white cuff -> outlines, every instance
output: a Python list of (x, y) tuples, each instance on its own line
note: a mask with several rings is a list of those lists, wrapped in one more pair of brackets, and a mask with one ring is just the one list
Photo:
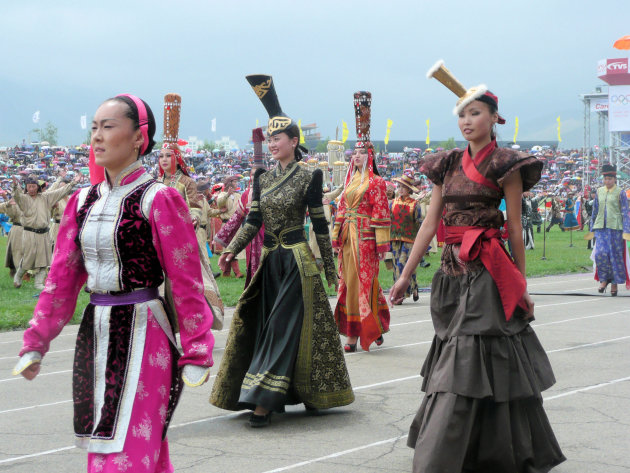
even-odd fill
[(209, 368), (195, 365), (186, 364), (183, 369), (182, 378), (185, 384), (191, 387), (196, 387), (202, 385), (207, 379), (209, 375)]
[(13, 369), (12, 375), (18, 375), (31, 365), (35, 363), (40, 363), (42, 359), (42, 355), (36, 351), (32, 351), (26, 353), (22, 355), (18, 362)]

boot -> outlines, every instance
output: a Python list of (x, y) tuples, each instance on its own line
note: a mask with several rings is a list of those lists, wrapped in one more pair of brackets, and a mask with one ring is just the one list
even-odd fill
[(34, 287), (37, 291), (41, 291), (40, 292), (44, 290), (44, 281), (46, 277), (47, 274), (46, 269), (41, 268), (37, 271), (34, 276)]
[(231, 268), (237, 278), (244, 278), (244, 276), (240, 271), (239, 265), (237, 260), (235, 258), (231, 263)]
[(15, 273), (14, 277), (13, 282), (15, 288), (20, 288), (22, 284), (22, 279), (24, 275), (25, 271), (20, 266)]

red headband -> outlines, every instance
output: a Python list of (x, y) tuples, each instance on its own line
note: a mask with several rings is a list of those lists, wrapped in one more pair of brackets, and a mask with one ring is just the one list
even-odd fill
[(145, 104), (142, 100), (135, 96), (130, 94), (120, 94), (116, 97), (122, 97), (122, 96), (130, 98), (136, 106), (138, 113), (139, 121), (139, 125), (144, 142), (140, 150), (140, 155), (143, 155), (147, 148), (149, 144), (148, 131), (148, 116)]

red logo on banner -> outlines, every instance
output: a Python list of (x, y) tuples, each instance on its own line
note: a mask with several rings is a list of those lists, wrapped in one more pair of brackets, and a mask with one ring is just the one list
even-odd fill
[(607, 59), (607, 65), (606, 69), (608, 74), (628, 74), (628, 58), (622, 58), (620, 59)]

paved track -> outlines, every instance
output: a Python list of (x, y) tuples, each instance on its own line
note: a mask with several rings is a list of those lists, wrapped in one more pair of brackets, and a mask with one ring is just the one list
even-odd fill
[[(324, 412), (318, 416), (307, 416), (303, 407), (292, 407), (286, 414), (273, 416), (270, 428), (253, 430), (246, 425), (247, 414), (223, 411), (208, 404), (211, 383), (195, 389), (186, 388), (169, 432), (171, 455), (176, 471), (248, 473), (296, 472), (410, 472), (413, 451), (406, 447), (407, 429), (421, 401), (419, 369), (430, 346), (433, 333), (428, 306), (428, 294), (422, 294), (419, 303), (407, 302), (393, 309), (391, 331), (385, 335), (385, 345), (372, 351), (345, 355), (357, 400), (349, 406)], [(546, 410), (568, 461), (552, 471), (602, 473), (630, 472), (630, 313), (630, 300), (625, 297), (600, 296), (590, 274), (549, 277), (529, 280), (531, 292), (554, 292), (575, 291), (593, 294), (582, 296), (535, 296), (537, 320), (533, 324), (551, 360), (558, 383), (544, 393)], [(39, 377), (32, 383), (10, 375), (21, 341), (21, 332), (0, 333), (0, 472), (85, 472), (86, 453), (73, 447), (71, 389), (71, 372), (74, 340), (78, 326), (69, 326), (52, 344)], [(227, 334), (227, 330), (216, 334), (215, 367), (220, 363)], [(629, 292), (620, 288), (620, 296)]]

